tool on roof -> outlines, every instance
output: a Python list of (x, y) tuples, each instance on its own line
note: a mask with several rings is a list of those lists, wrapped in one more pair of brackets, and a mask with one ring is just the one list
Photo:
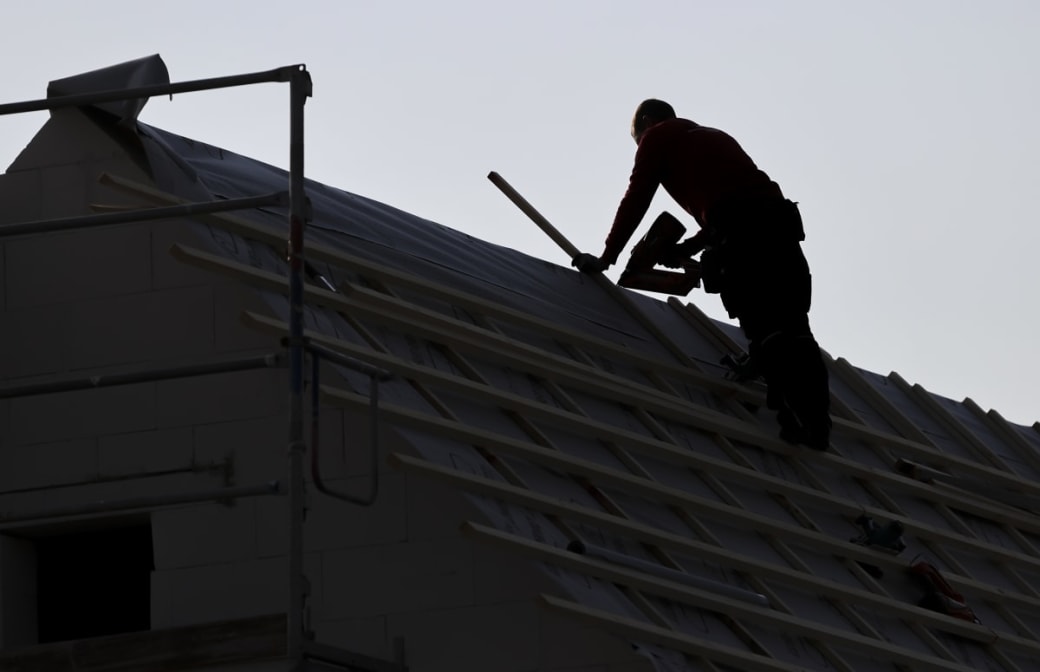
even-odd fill
[[(851, 542), (877, 550), (895, 555), (905, 550), (906, 546), (902, 538), (904, 527), (899, 521), (890, 521), (882, 525), (875, 522), (870, 516), (860, 515), (855, 521), (862, 531), (861, 535), (850, 539)], [(877, 580), (883, 576), (883, 571), (877, 566), (864, 562), (860, 562), (861, 567)]]
[(898, 458), (892, 467), (895, 471), (907, 477), (927, 484), (952, 487), (968, 491), (974, 496), (981, 496), (1011, 507), (1032, 512), (1040, 511), (1040, 498), (1018, 491), (1002, 487), (996, 487), (982, 483), (976, 480), (957, 476), (904, 458)]
[(934, 565), (924, 561), (919, 561), (910, 565), (907, 571), (925, 592), (918, 606), (974, 623), (979, 624), (979, 620), (963, 596), (949, 584)]
[[(618, 285), (629, 288), (678, 295), (686, 295), (694, 288), (700, 286), (700, 263), (690, 258), (681, 258), (679, 242), (687, 228), (668, 212), (662, 212), (653, 223), (648, 231), (632, 250), (629, 261), (618, 279)], [(682, 268), (682, 272), (668, 271), (654, 268), (659, 265)]]

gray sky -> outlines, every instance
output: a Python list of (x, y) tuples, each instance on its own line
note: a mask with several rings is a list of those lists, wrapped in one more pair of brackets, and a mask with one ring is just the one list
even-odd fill
[[(307, 110), (307, 172), (310, 177), (541, 258), (567, 265), (564, 254), (484, 178), (491, 169), (500, 173), (581, 249), (598, 253), (627, 180), (635, 147), (627, 133), (634, 106), (646, 96), (667, 99), (684, 117), (729, 131), (802, 209), (815, 288), (812, 322), (819, 342), (830, 354), (884, 375), (894, 370), (910, 382), (958, 400), (968, 397), (1022, 425), (1040, 420), (1040, 356), (1037, 352), (1040, 231), (1034, 206), (1040, 149), (1040, 3), (1032, 1), (880, 0), (870, 3), (798, 0), (641, 2), (528, 0), (522, 3), (447, 0), (416, 2), (182, 0), (176, 3), (68, 0), (17, 4), (5, 9), (6, 36), (0, 45), (6, 67), (4, 102), (40, 98), (51, 80), (159, 52), (176, 82), (306, 63), (316, 87)], [(287, 87), (270, 85), (152, 100), (141, 115), (144, 122), (284, 167), (288, 164)], [(46, 118), (37, 114), (0, 119), (0, 162), (9, 163)], [(729, 321), (716, 298), (695, 290), (687, 297), (712, 316)], [(661, 193), (647, 218), (666, 208), (694, 229), (693, 221)]]

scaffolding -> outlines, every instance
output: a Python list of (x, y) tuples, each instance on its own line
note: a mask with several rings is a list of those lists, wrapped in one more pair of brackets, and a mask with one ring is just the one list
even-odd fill
[[(306, 629), (307, 586), (303, 565), (303, 527), (305, 515), (304, 458), (308, 448), (304, 432), (304, 394), (305, 358), (310, 355), (315, 373), (323, 359), (367, 375), (370, 380), (370, 415), (375, 429), (379, 382), (391, 378), (390, 372), (309, 342), (304, 335), (305, 230), (309, 212), (304, 175), (304, 106), (312, 91), (312, 80), (304, 65), (297, 64), (254, 73), (67, 95), (0, 105), (0, 115), (58, 109), (268, 83), (288, 83), (290, 103), (290, 153), (288, 190), (242, 198), (180, 204), (82, 216), (23, 222), (0, 226), (0, 239), (108, 225), (195, 216), (270, 206), (288, 206), (289, 334), (283, 343), (288, 355), (278, 353), (257, 357), (231, 357), (215, 361), (91, 376), (72, 376), (40, 383), (26, 383), (0, 387), (0, 399), (288, 365), (289, 408), (287, 473), (285, 480), (190, 493), (97, 502), (77, 507), (60, 507), (0, 515), (0, 527), (58, 518), (152, 509), (164, 506), (284, 494), (288, 499), (289, 519), (288, 566), (289, 575), (286, 614), (286, 656), (295, 672), (305, 671), (309, 660), (352, 670), (375, 672), (404, 672), (402, 654), (394, 663), (314, 642)], [(315, 479), (319, 491), (349, 503), (366, 506), (374, 503), (378, 489), (378, 470), (373, 459), (368, 491), (363, 495), (337, 492)], [(370, 443), (374, 455), (378, 447), (375, 432)], [(313, 408), (313, 423), (317, 423), (318, 407)]]

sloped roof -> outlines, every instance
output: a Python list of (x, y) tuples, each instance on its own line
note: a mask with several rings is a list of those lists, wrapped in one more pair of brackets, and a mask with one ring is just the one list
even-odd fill
[[(898, 377), (860, 370), (843, 359), (830, 360), (835, 427), (831, 450), (820, 453), (783, 444), (759, 387), (729, 382), (716, 362), (742, 345), (738, 329), (709, 319), (693, 303), (608, 291), (578, 272), (495, 245), (359, 196), (309, 182), (314, 217), (307, 231), (307, 327), (313, 340), (395, 372), (398, 377), (380, 388), (381, 418), (411, 442), (415, 454), (393, 456), (398, 467), (451, 484), (469, 495), (486, 519), (466, 523), (466, 533), (537, 560), (559, 585), (559, 594), (543, 597), (544, 605), (631, 639), (662, 670), (1029, 670), (1040, 657), (1040, 458), (1038, 429), (1013, 425), (971, 403), (941, 398)], [(283, 334), (287, 317), (284, 211), (198, 218), (205, 249), (177, 246), (178, 259), (239, 278), (265, 296), (273, 316), (248, 315), (251, 325)], [(142, 125), (139, 130), (161, 193), (114, 178), (108, 182), (151, 200), (233, 198), (284, 189), (286, 173), (247, 158)], [(919, 607), (922, 591), (904, 571), (915, 558), (930, 561), (966, 597), (980, 625)], [(879, 524), (902, 523), (907, 549), (899, 554), (850, 542), (862, 532), (855, 520), (865, 514)], [(368, 379), (344, 369), (343, 380), (323, 389), (327, 399), (350, 407), (367, 408)], [(517, 225), (519, 214), (503, 201), (502, 225)]]

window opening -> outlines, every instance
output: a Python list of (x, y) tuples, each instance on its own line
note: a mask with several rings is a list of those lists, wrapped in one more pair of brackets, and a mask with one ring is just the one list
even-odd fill
[(154, 566), (151, 525), (145, 524), (126, 527), (96, 529), (40, 537), (35, 540), (37, 563), (37, 618), (39, 643), (53, 642), (148, 630), (150, 626), (150, 579)]

